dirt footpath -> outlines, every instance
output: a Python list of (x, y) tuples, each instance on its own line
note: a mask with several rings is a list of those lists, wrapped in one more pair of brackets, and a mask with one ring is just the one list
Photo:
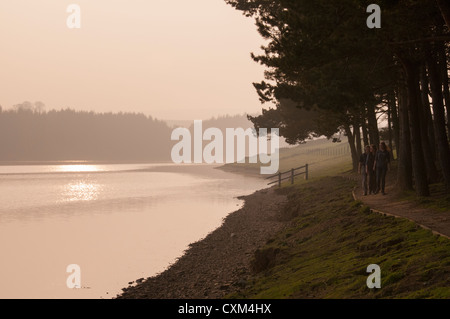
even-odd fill
[(450, 211), (444, 212), (429, 208), (425, 208), (416, 203), (399, 199), (394, 185), (395, 179), (394, 175), (390, 174), (387, 178), (386, 191), (386, 195), (380, 194), (363, 196), (363, 194), (360, 179), (358, 176), (358, 187), (355, 189), (354, 193), (357, 199), (361, 201), (372, 209), (380, 211), (394, 216), (406, 218), (422, 226), (447, 237), (450, 237)]

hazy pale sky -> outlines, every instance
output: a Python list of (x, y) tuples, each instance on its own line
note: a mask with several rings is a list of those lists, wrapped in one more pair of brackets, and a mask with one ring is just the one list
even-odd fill
[[(43, 101), (48, 109), (68, 107), (79, 110), (91, 110), (101, 112), (118, 111), (141, 112), (162, 119), (178, 120), (205, 119), (216, 115), (260, 112), (261, 106), (252, 84), (263, 79), (264, 68), (251, 60), (249, 52), (259, 52), (263, 39), (258, 35), (253, 19), (245, 17), (221, 0), (1, 0), (0, 5), (0, 103), (5, 109), (24, 101)], [(65, 23), (70, 14), (66, 12), (68, 5), (73, 3), (81, 6), (81, 29), (69, 29)]]

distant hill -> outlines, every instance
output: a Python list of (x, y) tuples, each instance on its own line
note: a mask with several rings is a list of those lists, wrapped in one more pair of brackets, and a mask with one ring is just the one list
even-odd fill
[(253, 128), (253, 124), (247, 118), (247, 114), (242, 114), (240, 115), (229, 115), (214, 117), (210, 119), (203, 121), (203, 127), (206, 128), (213, 127), (218, 128), (224, 132), (225, 132), (226, 128), (241, 128), (245, 129), (249, 128)]
[[(203, 121), (203, 126), (207, 128), (211, 127), (215, 127), (220, 129), (224, 131), (227, 128), (236, 128), (241, 127), (246, 129), (254, 126), (247, 118), (247, 114), (241, 114), (239, 115), (226, 115), (214, 117)], [(179, 127), (192, 128), (195, 119), (190, 120), (167, 120), (165, 121), (169, 127)]]
[[(247, 118), (247, 114), (242, 114), (240, 115), (229, 115), (214, 117), (210, 119), (203, 121), (203, 130), (212, 127), (219, 129), (225, 134), (227, 128), (242, 128), (245, 130), (249, 128), (254, 128), (253, 123)], [(292, 146), (286, 143), (283, 137), (280, 137), (280, 148), (290, 147)], [(192, 132), (193, 128), (193, 121), (191, 121), (189, 128)]]
[[(23, 104), (10, 110), (0, 110), (0, 161), (8, 162), (21, 161), (75, 161), (80, 160), (103, 161), (143, 161), (160, 162), (171, 161), (171, 150), (177, 141), (171, 141), (171, 133), (175, 127), (185, 127), (193, 131), (194, 121), (161, 121), (140, 113), (97, 113), (67, 109), (47, 111)], [(212, 127), (220, 129), (225, 134), (227, 128), (253, 128), (253, 123), (248, 120), (246, 114), (239, 115), (228, 115), (216, 117), (203, 121), (203, 130)], [(280, 147), (288, 146), (282, 138), (280, 142)], [(208, 143), (204, 141), (203, 146)]]

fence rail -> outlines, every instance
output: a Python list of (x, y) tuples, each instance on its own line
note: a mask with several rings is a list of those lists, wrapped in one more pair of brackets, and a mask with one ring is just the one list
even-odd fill
[[(305, 175), (305, 180), (308, 180), (309, 176), (309, 166), (310, 165), (306, 164), (303, 166), (299, 167), (290, 169), (290, 170), (284, 172), (280, 172), (274, 175), (267, 177), (266, 179), (270, 180), (271, 179), (277, 178), (277, 180), (269, 182), (268, 185), (272, 185), (273, 184), (278, 183), (278, 186), (281, 187), (281, 183), (282, 181), (290, 179), (292, 184), (294, 183), (294, 179), (296, 176)], [(299, 170), (304, 170), (304, 171), (297, 173), (295, 172)], [(288, 176), (284, 177), (282, 176), (285, 175), (290, 174)]]

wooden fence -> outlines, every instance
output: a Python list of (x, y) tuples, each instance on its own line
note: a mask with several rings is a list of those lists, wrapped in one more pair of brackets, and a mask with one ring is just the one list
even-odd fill
[[(282, 181), (290, 179), (292, 184), (294, 183), (294, 179), (296, 176), (305, 175), (305, 180), (308, 180), (309, 176), (309, 166), (310, 165), (306, 164), (305, 165), (300, 167), (294, 168), (285, 172), (280, 172), (274, 175), (267, 177), (266, 179), (270, 180), (271, 179), (277, 178), (277, 179), (268, 183), (268, 185), (271, 185), (277, 183), (280, 188), (281, 186)], [(304, 170), (300, 172), (295, 172), (300, 170)]]

